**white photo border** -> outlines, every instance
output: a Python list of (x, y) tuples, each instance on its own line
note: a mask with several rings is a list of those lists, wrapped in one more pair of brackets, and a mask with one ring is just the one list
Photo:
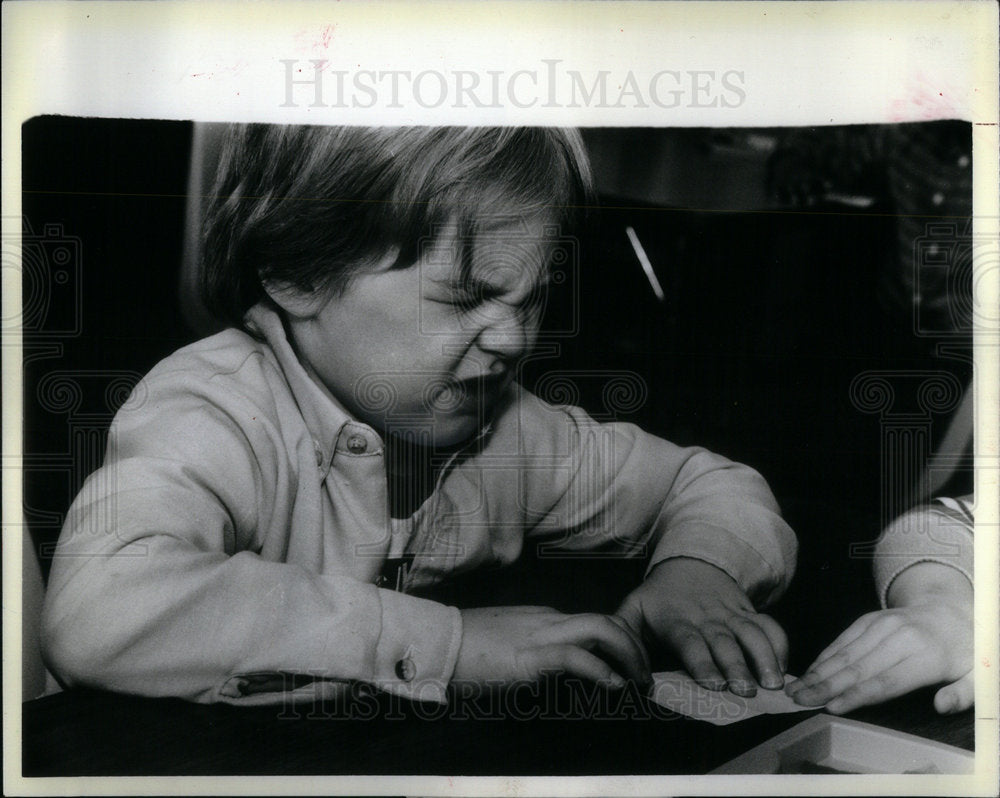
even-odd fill
[[(20, 134), (22, 122), (39, 114), (212, 121), (377, 124), (500, 124), (673, 127), (763, 127), (961, 119), (973, 123), (974, 235), (987, 239), (1000, 237), (997, 180), (998, 157), (997, 6), (992, 2), (685, 2), (335, 3), (273, 2), (26, 2), (3, 4), (3, 235), (19, 236), (20, 200)], [(4, 787), (7, 795), (197, 793), (492, 795), (705, 794), (824, 794), (991, 795), (997, 790), (997, 606), (998, 453), (1000, 330), (981, 323), (975, 333), (974, 356), (979, 388), (975, 426), (977, 523), (993, 533), (976, 535), (976, 772), (974, 776), (788, 776), (780, 778), (730, 777), (446, 778), (422, 777), (23, 779), (20, 775), (21, 478), (16, 464), (21, 452), (21, 339), (16, 329), (3, 338), (3, 547)], [(1000, 274), (982, 257), (974, 266), (979, 305), (1000, 307)], [(3, 265), (3, 318), (16, 318), (21, 311), (21, 270)]]

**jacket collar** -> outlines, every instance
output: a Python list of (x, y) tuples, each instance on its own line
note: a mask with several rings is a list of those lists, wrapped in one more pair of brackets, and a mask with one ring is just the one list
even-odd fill
[(324, 470), (329, 468), (338, 443), (348, 425), (364, 431), (365, 437), (377, 442), (378, 449), (382, 449), (382, 440), (376, 431), (354, 419), (315, 376), (311, 374), (299, 359), (288, 339), (283, 321), (276, 311), (264, 303), (258, 303), (246, 313), (245, 322), (250, 329), (264, 337), (274, 353), (283, 372), (303, 419), (316, 447), (320, 467)]

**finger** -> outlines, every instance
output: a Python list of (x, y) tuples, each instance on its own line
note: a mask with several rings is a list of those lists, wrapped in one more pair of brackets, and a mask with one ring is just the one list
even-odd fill
[[(872, 628), (858, 638), (827, 658), (823, 662), (808, 669), (789, 693), (794, 697), (798, 692), (816, 687), (833, 679), (844, 672), (853, 673), (860, 679), (866, 674), (855, 673), (856, 663), (860, 662), (873, 651), (884, 647), (887, 641), (887, 637)], [(901, 654), (894, 661), (901, 659)], [(843, 681), (843, 675), (839, 679)]]
[(874, 614), (868, 614), (858, 619), (821, 651), (807, 671), (812, 671), (843, 648), (854, 643), (864, 634), (871, 625), (874, 619)]
[(758, 683), (767, 689), (780, 689), (784, 683), (779, 662), (769, 637), (753, 618), (738, 616), (730, 621), (729, 625), (747, 658), (754, 668)]
[(626, 683), (623, 677), (604, 660), (578, 646), (567, 644), (558, 644), (544, 647), (536, 651), (538, 671), (555, 670), (599, 684), (605, 684), (617, 689), (623, 688)]
[[(850, 701), (850, 708), (900, 695), (899, 680), (909, 679), (909, 686), (903, 692), (934, 681), (926, 676), (920, 684), (912, 683), (916, 676), (909, 676), (920, 668), (925, 675), (928, 671), (896, 637), (890, 637), (869, 653), (847, 664), (819, 683), (812, 684), (792, 695), (795, 702), (806, 705), (819, 705), (828, 702), (832, 705), (839, 706), (835, 700), (854, 690), (858, 691)], [(876, 698), (880, 694), (884, 694), (884, 698)]]
[(547, 634), (547, 642), (569, 644), (600, 651), (604, 658), (611, 658), (623, 671), (626, 676), (640, 684), (648, 684), (651, 680), (645, 650), (632, 634), (625, 629), (622, 624), (613, 621), (607, 616), (596, 614), (581, 614), (568, 617), (565, 621), (551, 627)]
[(647, 651), (640, 638), (631, 627), (620, 619), (610, 616), (597, 615), (592, 617), (600, 632), (593, 645), (603, 655), (612, 658), (623, 670), (628, 677), (644, 687), (652, 682), (650, 663)]
[(627, 598), (615, 612), (613, 617), (617, 617), (623, 620), (627, 624), (629, 628), (637, 632), (641, 633), (643, 626), (643, 617), (641, 607), (637, 601)]
[(640, 630), (632, 626), (622, 616), (612, 615), (607, 617), (613, 622), (622, 627), (625, 632), (629, 635), (638, 649), (641, 653), (643, 666), (646, 672), (651, 671), (651, 664), (649, 655), (641, 637)]
[(887, 701), (933, 682), (933, 677), (929, 676), (924, 662), (917, 656), (911, 656), (892, 666), (878, 672), (848, 689), (827, 704), (826, 709), (833, 714), (843, 714), (860, 707)]
[(702, 629), (715, 663), (726, 679), (728, 689), (738, 695), (748, 697), (756, 695), (757, 685), (746, 663), (742, 648), (730, 629), (720, 624), (711, 624)]
[(772, 649), (777, 658), (779, 669), (779, 674), (784, 675), (787, 671), (787, 666), (789, 647), (787, 635), (779, 623), (768, 615), (758, 614), (751, 618), (763, 631), (770, 641)]
[(934, 707), (938, 713), (947, 714), (963, 711), (974, 705), (974, 680), (973, 671), (969, 672), (956, 681), (939, 689), (934, 698)]
[(720, 691), (726, 689), (726, 679), (716, 666), (711, 652), (700, 632), (689, 626), (672, 629), (667, 640), (686, 670), (699, 685), (711, 690)]

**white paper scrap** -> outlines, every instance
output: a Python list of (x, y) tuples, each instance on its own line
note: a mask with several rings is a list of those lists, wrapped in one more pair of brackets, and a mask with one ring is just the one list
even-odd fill
[[(717, 725), (726, 725), (763, 714), (778, 714), (818, 709), (797, 704), (782, 690), (770, 690), (759, 688), (755, 697), (741, 697), (729, 691), (715, 691), (699, 686), (685, 671), (666, 671), (653, 674), (653, 686), (649, 697), (658, 704), (681, 714)], [(795, 681), (795, 677), (786, 676), (786, 685)]]

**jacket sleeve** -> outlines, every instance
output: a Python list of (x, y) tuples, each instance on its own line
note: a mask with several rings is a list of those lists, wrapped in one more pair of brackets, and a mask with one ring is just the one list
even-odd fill
[(534, 478), (533, 507), (547, 506), (532, 522), (532, 535), (555, 535), (558, 545), (569, 550), (610, 546), (649, 554), (649, 568), (672, 557), (692, 557), (711, 563), (728, 573), (759, 606), (772, 602), (787, 588), (794, 572), (797, 543), (764, 479), (753, 469), (696, 447), (682, 448), (625, 423), (597, 423), (577, 408), (552, 408), (532, 397), (523, 400), (522, 425), (526, 448), (542, 446), (545, 441), (559, 453), (545, 479)]
[(327, 693), (357, 679), (411, 698), (442, 701), (461, 639), (460, 615), (456, 609), (387, 590), (341, 575), (325, 574), (260, 556), (262, 531), (275, 511), (294, 494), (296, 474), (273, 421), (263, 412), (217, 385), (165, 387), (152, 381), (139, 384), (144, 397), (121, 410), (112, 426), (105, 464), (89, 477), (68, 514), (54, 558), (43, 616), (43, 645), (49, 667), (65, 685), (87, 685), (133, 694), (174, 696), (202, 702), (262, 703), (286, 699), (289, 688), (303, 696)]
[(893, 580), (907, 568), (921, 562), (935, 562), (957, 569), (973, 583), (973, 555), (974, 551), (972, 495), (958, 499), (940, 499), (930, 505), (911, 510), (890, 523), (879, 540), (873, 565), (877, 593), (882, 607), (886, 607), (888, 592)]

